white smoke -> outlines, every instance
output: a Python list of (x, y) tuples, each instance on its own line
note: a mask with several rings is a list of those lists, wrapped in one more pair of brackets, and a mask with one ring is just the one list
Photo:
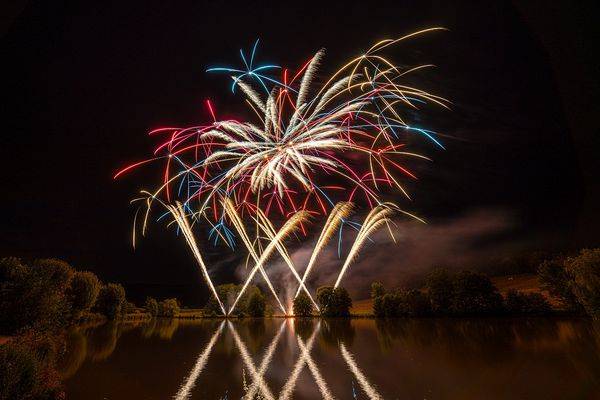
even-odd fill
[[(424, 224), (413, 220), (397, 219), (393, 228), (395, 244), (386, 228), (379, 229), (365, 245), (357, 260), (351, 265), (343, 279), (342, 286), (348, 289), (354, 298), (367, 298), (370, 285), (373, 281), (381, 281), (388, 288), (406, 285), (422, 277), (434, 268), (442, 266), (449, 269), (476, 268), (502, 254), (516, 250), (519, 244), (509, 240), (495, 240), (501, 235), (507, 235), (516, 225), (515, 217), (510, 213), (502, 210), (477, 210), (452, 219), (431, 222)], [(333, 238), (329, 244), (318, 257), (315, 267), (308, 279), (307, 287), (314, 294), (317, 287), (324, 285), (333, 285), (357, 233), (346, 225), (343, 232), (340, 257), (338, 254), (338, 244), (337, 237)], [(294, 295), (298, 284), (288, 267), (277, 255), (267, 265), (266, 270), (276, 289), (288, 304)], [(291, 242), (288, 247), (293, 262), (300, 275), (306, 267), (311, 255), (316, 238), (311, 238), (295, 248)], [(242, 266), (237, 268), (237, 274), (242, 280), (249, 271)], [(354, 220), (360, 222), (363, 217), (355, 216)], [(321, 230), (320, 226), (313, 226), (312, 229)]]

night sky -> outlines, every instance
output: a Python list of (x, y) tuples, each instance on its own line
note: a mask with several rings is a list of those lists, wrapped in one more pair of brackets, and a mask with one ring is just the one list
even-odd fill
[[(599, 131), (598, 64), (593, 63), (598, 10), (583, 2), (549, 5), (545, 2), (472, 4), (444, 2), (282, 2), (260, 5), (253, 2), (178, 2), (176, 8), (166, 1), (120, 2), (51, 2), (31, 1), (2, 6), (4, 16), (0, 28), (2, 55), (2, 108), (0, 256), (57, 257), (97, 273), (103, 279), (127, 283), (190, 285), (197, 293), (205, 293), (196, 268), (183, 241), (156, 224), (134, 252), (130, 240), (133, 210), (128, 203), (140, 187), (138, 183), (160, 179), (144, 172), (113, 181), (114, 172), (129, 162), (145, 158), (154, 145), (145, 132), (164, 125), (194, 125), (209, 120), (202, 103), (209, 97), (224, 117), (246, 112), (230, 91), (226, 77), (204, 73), (209, 66), (238, 63), (238, 50), (261, 38), (260, 60), (296, 68), (323, 46), (327, 51), (322, 70), (324, 75), (380, 38), (399, 36), (424, 27), (440, 25), (450, 29), (411, 42), (394, 51), (393, 59), (401, 63), (434, 63), (438, 67), (416, 77), (418, 85), (452, 100), (452, 111), (435, 110), (426, 114), (425, 124), (445, 134), (446, 152), (433, 150), (428, 153), (436, 162), (419, 171), (420, 181), (410, 186), (413, 202), (402, 204), (426, 217), (435, 226), (474, 211), (501, 210), (516, 221), (505, 235), (525, 241), (534, 249), (557, 249), (599, 245), (600, 239)], [(219, 279), (226, 279), (231, 269), (224, 268)], [(208, 255), (223, 260), (223, 254)]]

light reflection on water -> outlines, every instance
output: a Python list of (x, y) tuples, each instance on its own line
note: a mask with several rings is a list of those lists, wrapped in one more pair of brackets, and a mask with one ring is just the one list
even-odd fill
[(526, 319), (403, 319), (388, 321), (356, 320), (274, 319), (261, 320), (164, 320), (79, 327), (70, 331), (68, 351), (60, 366), (66, 382), (68, 399), (222, 399), (256, 398), (273, 399), (534, 399), (600, 399), (600, 329), (587, 320), (538, 318)]

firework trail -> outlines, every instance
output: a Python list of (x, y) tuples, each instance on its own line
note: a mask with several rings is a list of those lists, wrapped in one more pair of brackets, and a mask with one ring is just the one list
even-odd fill
[[(314, 248), (307, 266), (301, 281), (301, 286), (303, 286), (315, 262), (318, 255), (328, 242), (344, 219), (348, 217), (352, 211), (353, 203), (345, 202), (339, 202), (334, 207), (325, 223), (325, 224)], [(300, 291), (301, 287), (299, 286), (294, 297), (295, 299), (297, 297)]]
[[(242, 239), (255, 262), (256, 267), (252, 271), (250, 275), (243, 286), (234, 303), (231, 307), (228, 314), (234, 310), (235, 306), (245, 291), (253, 276), (257, 269), (260, 271), (264, 279), (284, 314), (286, 314), (285, 308), (279, 299), (271, 282), (263, 267), (263, 255), (265, 260), (270, 256), (270, 252), (266, 253), (268, 248), (272, 252), (272, 247), (267, 247), (260, 257), (257, 254), (253, 246), (241, 220), (233, 204), (229, 199), (225, 199), (224, 202), (225, 203), (224, 207), (234, 226)], [(271, 243), (276, 243), (275, 237)]]
[[(292, 273), (299, 283), (298, 293), (302, 288), (308, 296), (314, 307), (319, 311), (319, 308), (308, 289), (306, 287), (303, 279), (299, 275), (291, 259), (287, 250), (281, 243), (277, 242), (276, 245), (277, 249), (291, 271)], [(268, 239), (272, 241), (276, 235), (276, 231), (270, 220), (268, 219), (260, 209), (258, 209), (257, 213), (260, 220), (260, 226), (264, 228), (264, 233), (266, 234)]]
[(177, 223), (198, 263), (205, 279), (210, 289), (217, 300), (220, 308), (225, 316), (226, 313), (223, 305), (210, 278), (209, 274), (197, 245), (191, 228), (188, 222), (184, 211), (181, 204), (177, 201), (176, 206), (167, 205), (168, 210), (169, 210)]
[[(255, 266), (248, 276), (229, 311), (228, 315), (234, 310), (237, 303), (245, 291), (257, 271), (262, 269), (262, 265), (266, 262), (277, 245), (281, 241), (295, 231), (298, 227), (298, 225), (307, 219), (308, 213), (304, 211), (299, 211), (289, 218), (261, 254), (260, 258), (256, 257), (252, 244), (248, 241), (247, 245), (250, 252), (253, 253), (256, 260)], [(230, 203), (227, 206), (227, 212), (235, 217), (237, 214)], [(243, 227), (244, 225), (236, 226), (241, 235), (247, 236)], [(276, 295), (275, 295), (284, 314), (286, 314), (286, 311)], [(242, 221), (237, 221), (236, 224), (240, 223)], [(267, 281), (270, 285), (270, 281), (266, 278)]]
[(376, 230), (384, 224), (390, 222), (389, 218), (393, 211), (387, 206), (383, 205), (375, 208), (369, 212), (355, 240), (339, 273), (336, 281), (334, 285), (334, 289), (338, 287), (345, 273), (349, 266), (356, 258), (366, 239)]

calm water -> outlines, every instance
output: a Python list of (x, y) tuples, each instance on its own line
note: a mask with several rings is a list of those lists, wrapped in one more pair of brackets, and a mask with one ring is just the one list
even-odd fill
[(109, 324), (97, 327), (82, 327), (70, 333), (68, 354), (60, 365), (66, 381), (68, 399), (237, 399), (253, 393), (266, 399), (317, 399), (321, 398), (354, 399), (600, 399), (600, 328), (585, 320), (537, 319), (413, 319), (382, 322), (365, 319), (327, 321), (313, 320), (301, 321), (274, 319), (226, 322), (217, 320), (195, 321), (164, 320), (135, 324)]

